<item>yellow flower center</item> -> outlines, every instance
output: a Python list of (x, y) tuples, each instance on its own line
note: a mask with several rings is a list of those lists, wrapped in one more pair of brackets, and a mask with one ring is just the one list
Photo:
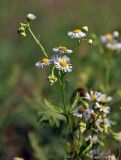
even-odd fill
[(91, 99), (95, 100), (97, 98), (96, 94), (93, 94), (91, 97)]
[(59, 50), (66, 51), (67, 51), (67, 48), (63, 46), (59, 46)]
[(75, 33), (80, 33), (82, 31), (80, 29), (76, 29), (72, 31)]
[(78, 111), (78, 113), (84, 113), (86, 110), (82, 108), (81, 107)]
[(106, 109), (106, 106), (105, 105), (101, 105), (101, 109), (104, 110)]
[(61, 60), (60, 65), (65, 68), (66, 66), (67, 68), (68, 64), (66, 61), (62, 61)]
[(108, 39), (108, 40), (112, 40), (112, 34), (111, 33), (107, 33), (106, 35)]
[(50, 60), (48, 58), (44, 58), (42, 59), (41, 60), (42, 63), (46, 63)]

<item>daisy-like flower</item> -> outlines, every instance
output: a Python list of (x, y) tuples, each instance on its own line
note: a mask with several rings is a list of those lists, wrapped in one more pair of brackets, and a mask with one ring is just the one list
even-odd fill
[(52, 59), (52, 60), (54, 63), (55, 67), (59, 70), (61, 70), (65, 72), (71, 72), (72, 70), (72, 66), (70, 62), (70, 58), (69, 58), (66, 56), (61, 57), (59, 56), (54, 56)]
[(105, 44), (109, 42), (112, 42), (113, 38), (113, 37), (112, 33), (107, 33), (107, 34), (100, 36), (100, 38), (101, 42)]
[(32, 21), (36, 19), (36, 16), (34, 14), (30, 13), (28, 14), (27, 15), (27, 20), (31, 20)]
[(85, 96), (85, 98), (91, 101), (97, 100), (97, 98), (101, 96), (101, 93), (96, 91), (90, 91), (90, 93), (86, 93)]
[(87, 36), (88, 28), (89, 27), (85, 26), (80, 29), (76, 29), (72, 31), (70, 31), (67, 33), (69, 37), (74, 38), (79, 38), (77, 39), (85, 38)]
[(90, 151), (88, 156), (93, 159), (95, 160), (99, 160), (103, 155), (103, 153), (98, 149), (94, 149)]
[(51, 64), (51, 60), (46, 57), (44, 58), (43, 58), (35, 64), (36, 67), (43, 68), (45, 66), (47, 66)]
[(22, 158), (18, 157), (14, 157), (14, 159), (12, 160), (25, 160)]
[(86, 109), (81, 106), (79, 106), (73, 111), (73, 115), (77, 117), (82, 118), (85, 113), (86, 113)]
[(116, 41), (115, 41), (111, 43), (108, 43), (106, 44), (106, 48), (112, 50), (113, 51), (117, 51), (117, 52), (121, 51), (121, 43)]
[(81, 118), (85, 119), (86, 120), (90, 118), (91, 114), (91, 113), (94, 111), (90, 108), (85, 109), (83, 106), (79, 106), (73, 111), (73, 115), (78, 117)]
[(108, 96), (107, 96), (104, 94), (99, 94), (97, 98), (97, 100), (98, 102), (103, 104), (108, 103), (112, 101), (112, 97)]
[(73, 53), (73, 51), (64, 46), (58, 46), (60, 47), (53, 48), (53, 51), (59, 54), (69, 54)]
[(96, 102), (96, 104), (95, 108), (97, 108), (102, 112), (106, 114), (108, 114), (110, 111), (110, 107), (106, 106), (107, 105), (100, 104)]
[(108, 155), (104, 157), (104, 160), (116, 160), (118, 159), (114, 156), (116, 155), (111, 154), (113, 155)]

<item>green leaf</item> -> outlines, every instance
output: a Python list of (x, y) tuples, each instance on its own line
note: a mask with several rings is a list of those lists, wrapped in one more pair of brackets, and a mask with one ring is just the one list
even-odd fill
[(71, 112), (74, 110), (78, 103), (79, 98), (78, 94), (77, 94), (73, 103), (70, 109), (70, 113)]
[(57, 113), (58, 113), (62, 114), (63, 112), (64, 111), (60, 108), (53, 105), (46, 99), (44, 99), (44, 101), (48, 108), (53, 111)]

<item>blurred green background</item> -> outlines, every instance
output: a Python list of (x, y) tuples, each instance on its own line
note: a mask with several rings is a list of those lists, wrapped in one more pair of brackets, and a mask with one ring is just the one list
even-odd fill
[[(89, 27), (89, 32), (97, 34), (99, 36), (107, 32), (111, 32), (115, 30), (121, 31), (121, 0), (45, 0), (0, 0), (0, 160), (9, 160), (16, 156), (21, 156), (28, 160), (59, 160), (63, 159), (64, 151), (63, 147), (64, 143), (59, 137), (62, 135), (64, 140), (65, 135), (63, 129), (63, 124), (58, 128), (54, 126), (52, 127), (46, 124), (43, 127), (42, 124), (37, 122), (38, 112), (41, 112), (42, 106), (44, 106), (41, 102), (44, 97), (53, 102), (54, 104), (61, 105), (60, 91), (58, 91), (58, 85), (50, 86), (46, 80), (49, 73), (49, 69), (40, 70), (35, 67), (35, 63), (41, 58), (41, 51), (29, 33), (26, 38), (20, 37), (17, 32), (19, 25), (26, 17), (27, 13), (34, 13), (37, 17), (36, 21), (32, 22), (31, 25), (35, 34), (40, 37), (41, 40), (49, 55), (52, 55), (52, 48), (58, 46), (59, 44), (68, 46), (72, 50), (77, 42), (68, 38), (66, 33), (70, 30), (86, 25)], [(96, 47), (87, 45), (84, 41), (79, 48), (77, 68), (74, 71), (69, 77), (71, 77), (68, 87), (68, 99), (77, 87), (87, 87), (90, 89), (101, 89), (101, 76), (103, 76), (103, 72), (101, 70), (104, 64)], [(114, 60), (110, 78), (110, 93), (115, 99), (112, 106), (111, 118), (114, 123), (114, 128), (117, 132), (121, 130), (120, 124), (121, 118), (120, 119), (121, 91), (121, 54), (117, 54), (113, 56)], [(107, 146), (113, 143), (112, 150), (116, 151), (119, 145), (111, 140), (109, 140)]]

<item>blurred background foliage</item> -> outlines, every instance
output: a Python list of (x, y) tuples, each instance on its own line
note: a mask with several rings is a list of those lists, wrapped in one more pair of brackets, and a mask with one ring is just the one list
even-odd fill
[[(17, 31), (20, 22), (24, 20), (26, 16), (29, 12), (33, 13), (37, 16), (37, 20), (32, 23), (33, 30), (37, 36), (39, 36), (49, 55), (52, 55), (52, 48), (59, 45), (59, 44), (68, 46), (71, 49), (73, 49), (77, 41), (69, 39), (66, 35), (67, 31), (86, 25), (89, 27), (89, 32), (97, 34), (99, 36), (107, 32), (111, 32), (114, 30), (121, 32), (121, 0), (65, 0), (14, 0), (10, 1), (6, 0), (0, 0), (0, 138), (0, 160), (7, 160), (11, 159), (15, 156), (21, 156), (28, 160), (59, 160), (63, 159), (65, 145), (63, 140), (58, 137), (62, 136), (65, 139), (66, 132), (63, 122), (59, 127), (54, 124), (52, 128), (47, 124), (43, 126), (39, 121), (37, 116), (42, 114), (40, 113), (48, 110), (42, 101), (44, 97), (57, 106), (61, 106), (61, 99), (57, 84), (54, 86), (50, 86), (46, 80), (49, 73), (49, 69), (40, 70), (36, 69), (34, 65), (41, 57), (41, 52), (38, 46), (34, 42), (31, 36), (28, 33), (27, 38), (23, 38), (17, 35)], [(102, 59), (98, 50), (98, 49), (83, 42), (82, 43), (78, 51), (76, 62), (77, 64), (74, 72), (69, 75), (68, 94), (68, 100), (74, 90), (79, 87), (84, 87), (84, 88), (101, 90), (103, 82), (103, 76), (104, 56)], [(114, 98), (112, 105), (111, 118), (113, 122), (115, 131), (121, 131), (120, 123), (121, 119), (120, 117), (121, 95), (121, 54), (115, 54), (113, 57), (113, 62), (110, 79), (110, 93)], [(107, 143), (107, 148), (108, 150), (112, 144), (112, 151), (116, 151), (119, 146), (109, 136)], [(57, 116), (57, 120), (62, 118)]]

